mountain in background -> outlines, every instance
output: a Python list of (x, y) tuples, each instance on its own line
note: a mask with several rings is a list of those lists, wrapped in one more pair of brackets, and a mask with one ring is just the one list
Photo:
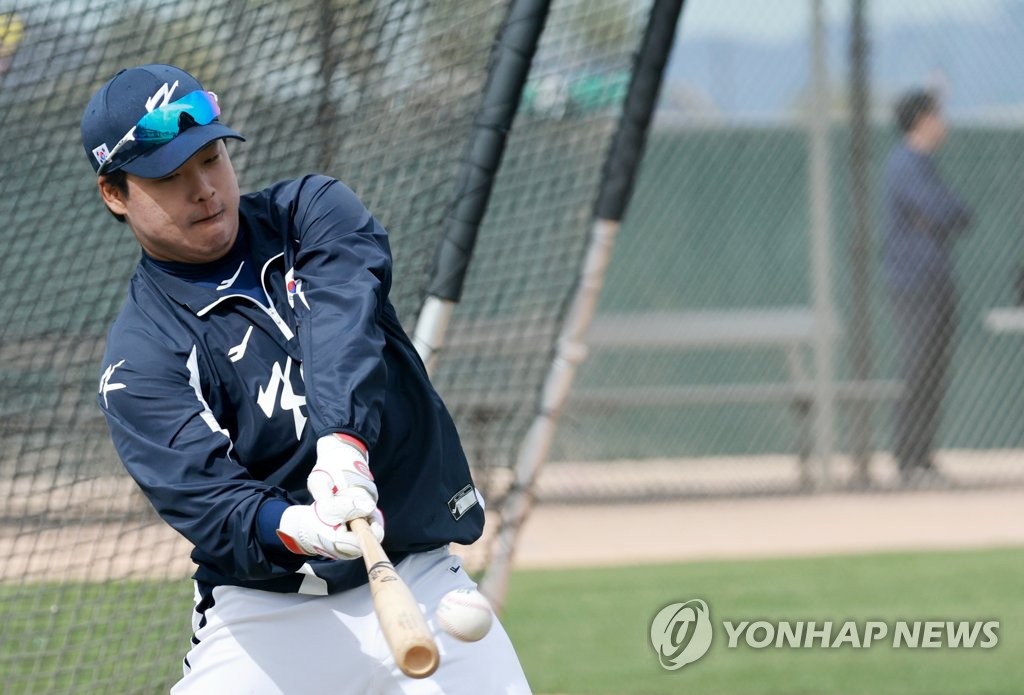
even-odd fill
[[(1000, 22), (932, 22), (877, 30), (869, 26), (869, 60), (873, 110), (880, 117), (886, 117), (895, 95), (910, 87), (945, 83), (947, 111), (954, 120), (996, 120), (1024, 116), (1024, 4), (1006, 4)], [(788, 119), (799, 113), (809, 81), (810, 37), (772, 43), (747, 41), (726, 37), (687, 37), (684, 15), (675, 49), (668, 65), (661, 110), (683, 115), (761, 120)], [(848, 26), (829, 26), (826, 33), (828, 70), (835, 105), (845, 104), (849, 43)]]

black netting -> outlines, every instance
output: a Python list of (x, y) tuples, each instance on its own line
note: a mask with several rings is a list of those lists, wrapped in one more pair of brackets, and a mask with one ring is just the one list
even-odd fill
[[(187, 69), (219, 96), (224, 120), (249, 140), (228, 145), (244, 191), (315, 170), (336, 176), (351, 186), (391, 232), (395, 263), (394, 301), (407, 328), (413, 327), (487, 73), (491, 48), (507, 8), (504, 1), (409, 0), (173, 1), (27, 0), (0, 5), (0, 137), (6, 154), (0, 167), (2, 322), (0, 329), (0, 595), (0, 681), (5, 692), (160, 692), (174, 681), (188, 643), (190, 593), (188, 545), (156, 518), (119, 465), (94, 398), (105, 333), (121, 302), (139, 251), (131, 234), (104, 211), (79, 138), (79, 119), (90, 96), (121, 67), (163, 61)], [(527, 425), (581, 261), (603, 157), (621, 105), (646, 7), (645, 2), (554, 2), (466, 284), (436, 380), (457, 418), (476, 468), (508, 465)]]

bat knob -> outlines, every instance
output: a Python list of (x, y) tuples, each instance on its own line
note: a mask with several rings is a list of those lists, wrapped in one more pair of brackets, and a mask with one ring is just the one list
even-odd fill
[(412, 647), (406, 652), (404, 662), (402, 669), (405, 674), (413, 678), (425, 678), (433, 674), (437, 669), (439, 662), (439, 656), (436, 650), (426, 646), (421, 646), (417, 645)]

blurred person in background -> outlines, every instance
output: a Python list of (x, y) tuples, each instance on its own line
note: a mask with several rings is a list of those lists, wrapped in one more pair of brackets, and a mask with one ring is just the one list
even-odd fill
[(941, 178), (933, 157), (946, 140), (947, 126), (935, 93), (916, 89), (900, 97), (895, 109), (895, 120), (902, 137), (888, 156), (884, 177), (884, 266), (898, 346), (898, 368), (904, 389), (895, 414), (894, 453), (902, 483), (913, 486), (941, 483), (933, 458), (936, 435), (940, 422), (956, 325), (956, 292), (952, 255), (953, 246), (972, 224), (973, 211)]

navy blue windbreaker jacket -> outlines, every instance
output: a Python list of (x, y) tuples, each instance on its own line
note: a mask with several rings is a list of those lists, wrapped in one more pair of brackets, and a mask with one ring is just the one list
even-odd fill
[(886, 164), (884, 184), (884, 265), (889, 286), (899, 291), (914, 290), (930, 291), (951, 284), (953, 276), (952, 247), (972, 223), (973, 211), (941, 179), (931, 155), (913, 150), (905, 143), (900, 143), (891, 153)]
[(483, 513), (453, 421), (435, 390), (388, 297), (391, 281), (391, 254), (385, 230), (346, 186), (322, 175), (280, 183), (241, 198), (239, 236), (244, 235), (268, 301), (262, 304), (242, 293), (232, 293), (229, 277), (222, 288), (201, 286), (166, 272), (144, 255), (131, 280), (127, 301), (109, 332), (98, 397), (121, 460), (162, 518), (191, 542), (199, 586), (236, 585), (281, 592), (334, 593), (366, 582), (363, 562), (301, 557), (258, 539), (261, 506), (292, 504), (312, 503), (304, 482), (315, 461), (315, 439), (332, 432), (350, 433), (366, 442), (385, 520), (385, 548), (396, 563), (410, 553), (478, 539), (483, 528)]

